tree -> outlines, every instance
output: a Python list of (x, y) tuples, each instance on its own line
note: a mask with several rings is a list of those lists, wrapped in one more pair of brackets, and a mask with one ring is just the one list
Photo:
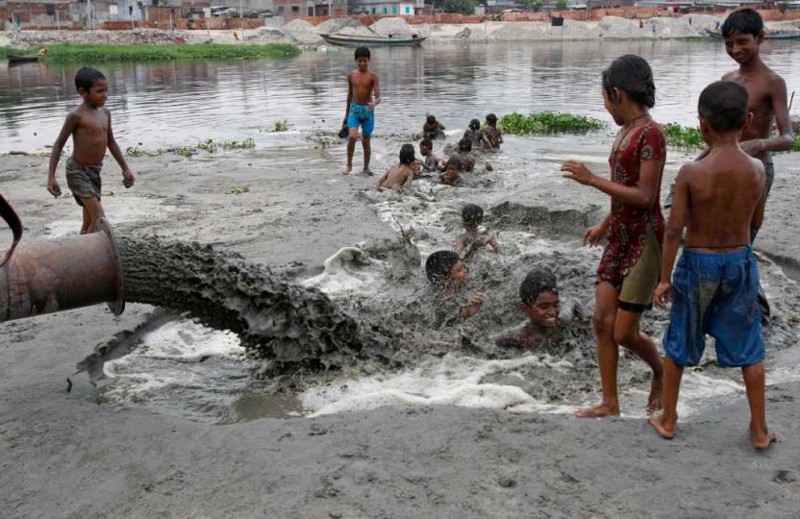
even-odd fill
[(567, 1), (565, 0), (557, 0), (555, 6), (557, 10), (566, 10), (567, 8)]
[(474, 14), (475, 8), (477, 4), (477, 0), (443, 0), (442, 6), (445, 12), (452, 12), (470, 15), (470, 14)]

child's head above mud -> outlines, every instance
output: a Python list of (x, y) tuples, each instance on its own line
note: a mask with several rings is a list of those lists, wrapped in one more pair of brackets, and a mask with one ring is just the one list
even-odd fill
[(472, 119), (469, 124), (468, 127), (473, 130), (478, 130), (480, 127), (480, 121), (477, 119)]
[(542, 327), (552, 327), (558, 325), (558, 316), (560, 308), (560, 303), (555, 274), (548, 268), (536, 268), (527, 275), (520, 286), (519, 290), (522, 309), (533, 324)]
[(463, 226), (468, 229), (474, 229), (481, 225), (483, 220), (484, 212), (482, 208), (475, 204), (467, 204), (462, 209), (461, 213)]
[(739, 84), (731, 81), (717, 81), (707, 86), (700, 95), (698, 103), (698, 114), (700, 118), (702, 131), (705, 122), (714, 132), (721, 133), (737, 132), (743, 127), (748, 116), (748, 95), (746, 89)]
[(400, 164), (409, 165), (414, 161), (415, 157), (415, 150), (413, 144), (404, 144), (401, 148), (399, 154), (399, 158)]
[(436, 123), (436, 117), (433, 115), (428, 115), (426, 118), (426, 122), (430, 125), (432, 125)]
[(472, 148), (472, 142), (467, 138), (462, 138), (458, 143), (458, 151), (461, 152), (471, 152)]
[(466, 282), (468, 271), (457, 253), (449, 250), (440, 250), (431, 254), (426, 261), (425, 268), (426, 275), (429, 281), (435, 286), (439, 288), (443, 288), (451, 284), (462, 284)]
[(457, 156), (454, 155), (449, 158), (447, 162), (445, 171), (448, 176), (453, 176), (457, 177), (462, 167), (462, 163), (461, 159)]
[(491, 113), (486, 116), (486, 121), (488, 125), (493, 127), (496, 126), (498, 120), (496, 115), (493, 113)]
[(427, 155), (432, 152), (433, 148), (433, 143), (431, 139), (426, 138), (421, 141), (419, 145), (421, 155)]
[(100, 71), (90, 67), (83, 67), (75, 74), (75, 86), (79, 93), (82, 88), (85, 92), (89, 92), (91, 88), (98, 83), (107, 81), (106, 77)]
[(630, 101), (643, 107), (652, 108), (655, 104), (655, 86), (652, 71), (647, 61), (637, 55), (625, 55), (616, 59), (602, 74), (602, 84), (605, 96), (612, 105), (621, 103), (620, 92), (624, 92)]
[(743, 35), (751, 35), (757, 39), (763, 32), (764, 27), (761, 15), (753, 9), (749, 8), (745, 8), (734, 11), (727, 17), (722, 26), (721, 31), (724, 38), (730, 37), (737, 33)]

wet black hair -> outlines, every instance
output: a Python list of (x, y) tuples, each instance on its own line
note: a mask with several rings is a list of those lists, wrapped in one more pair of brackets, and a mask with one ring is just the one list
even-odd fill
[(748, 95), (746, 89), (739, 84), (731, 81), (717, 81), (707, 86), (700, 95), (698, 103), (698, 113), (701, 118), (707, 120), (713, 130), (719, 132), (737, 131), (742, 128), (746, 120), (748, 112)]
[(454, 155), (450, 156), (446, 164), (446, 169), (449, 169), (451, 165), (455, 167), (456, 167), (456, 169), (460, 171), (462, 167), (462, 163), (459, 157)]
[(426, 138), (421, 141), (420, 144), (422, 146), (430, 148), (432, 151), (433, 147), (433, 143), (431, 139)]
[(426, 118), (426, 122), (430, 124), (432, 124), (436, 122), (436, 117), (433, 115), (428, 115)]
[(558, 295), (556, 276), (549, 268), (541, 267), (533, 270), (526, 276), (520, 286), (519, 292), (521, 301), (527, 305), (534, 304), (541, 292), (549, 292)]
[(415, 150), (413, 144), (404, 144), (401, 148), (399, 154), (399, 159), (401, 164), (405, 164), (407, 165), (414, 161), (415, 155)]
[(756, 38), (763, 32), (764, 26), (762, 17), (758, 12), (751, 8), (743, 8), (735, 11), (728, 16), (724, 22), (721, 30), (723, 37), (728, 37), (735, 33), (744, 35), (751, 34)]
[(362, 57), (364, 57), (368, 59), (372, 59), (371, 58), (370, 52), (368, 48), (363, 46), (361, 47), (356, 48), (355, 53), (355, 58), (356, 60)]
[(475, 204), (466, 204), (462, 209), (461, 213), (462, 219), (468, 226), (472, 227), (476, 227), (482, 223), (483, 219), (484, 213), (483, 209), (479, 206)]
[(105, 81), (106, 77), (98, 70), (90, 67), (83, 67), (75, 74), (75, 85), (77, 90), (83, 89), (88, 92), (95, 84), (101, 81)]
[(497, 116), (493, 113), (491, 113), (486, 116), (486, 120), (488, 123), (495, 124), (497, 123)]
[(440, 250), (431, 254), (426, 261), (425, 268), (426, 275), (429, 281), (435, 285), (440, 285), (445, 284), (450, 277), (453, 268), (460, 260), (459, 255), (455, 252), (448, 250)]
[(637, 55), (625, 55), (616, 59), (602, 74), (602, 85), (609, 99), (616, 101), (613, 89), (616, 88), (627, 93), (631, 100), (640, 105), (651, 108), (655, 105), (655, 86), (652, 71), (647, 61)]
[(462, 138), (458, 143), (458, 150), (461, 151), (466, 152), (470, 152), (472, 149), (472, 142), (467, 138)]
[(477, 119), (472, 119), (469, 124), (468, 127), (472, 129), (479, 129), (480, 127), (480, 121)]

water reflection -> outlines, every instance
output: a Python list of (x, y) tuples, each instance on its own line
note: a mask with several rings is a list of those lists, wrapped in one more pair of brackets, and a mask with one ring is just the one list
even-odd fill
[[(435, 113), (450, 129), (461, 129), (469, 119), (494, 112), (561, 110), (607, 118), (600, 98), (599, 73), (616, 57), (630, 52), (644, 56), (653, 66), (658, 91), (655, 119), (695, 125), (693, 105), (703, 87), (734, 67), (720, 43), (712, 42), (660, 41), (599, 41), (591, 42), (443, 45), (414, 49), (374, 49), (372, 67), (380, 74), (384, 100), (378, 111), (377, 134), (417, 132), (425, 113)], [(277, 137), (263, 131), (279, 120), (289, 120), (292, 130), (335, 130), (343, 115), (346, 94), (345, 75), (352, 67), (352, 50), (334, 49), (329, 52), (309, 52), (291, 60), (100, 65), (109, 79), (111, 94), (108, 105), (114, 115), (115, 133), (124, 148), (141, 142), (147, 148), (194, 144), (203, 138), (232, 139), (254, 138), (261, 145)], [(78, 66), (54, 67), (42, 63), (0, 69), (0, 153), (15, 150), (39, 151), (54, 141), (67, 110), (79, 102), (72, 79)], [(767, 63), (785, 78), (788, 85), (800, 82), (800, 68), (791, 66), (800, 46), (791, 42), (775, 42), (762, 49)]]

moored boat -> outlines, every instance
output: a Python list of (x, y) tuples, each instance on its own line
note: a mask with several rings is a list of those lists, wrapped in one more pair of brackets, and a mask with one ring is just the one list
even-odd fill
[(353, 47), (364, 46), (418, 46), (428, 37), (420, 35), (409, 35), (369, 36), (334, 34), (321, 34), (322, 38), (327, 42), (334, 45)]
[(37, 62), (38, 60), (38, 56), (28, 56), (8, 55), (7, 58), (10, 65), (20, 64), (24, 63)]

